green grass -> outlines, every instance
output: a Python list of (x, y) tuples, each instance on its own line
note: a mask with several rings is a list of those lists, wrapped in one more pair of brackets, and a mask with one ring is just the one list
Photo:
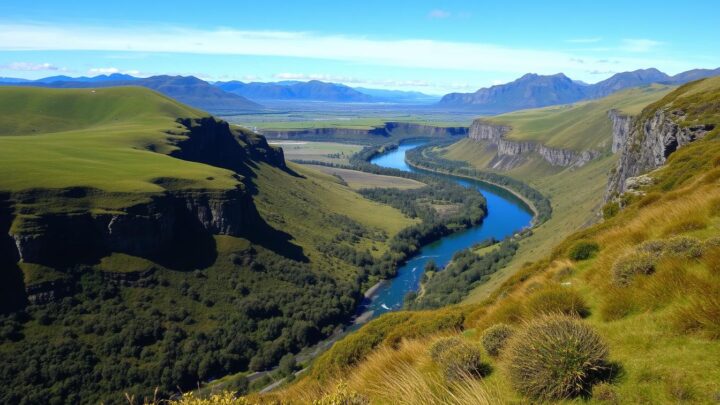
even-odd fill
[[(533, 230), (533, 235), (523, 240), (516, 256), (507, 267), (493, 275), (488, 282), (481, 285), (468, 296), (467, 302), (478, 302), (484, 299), (505, 280), (517, 271), (524, 262), (536, 260), (544, 256), (551, 247), (560, 242), (570, 233), (597, 220), (597, 212), (600, 208), (610, 169), (614, 167), (617, 157), (609, 153), (612, 131), (611, 122), (607, 114), (610, 109), (617, 109), (626, 114), (639, 113), (640, 107), (660, 99), (671, 91), (671, 87), (654, 85), (649, 87), (626, 90), (602, 99), (570, 105), (522, 111), (494, 117), (489, 121), (510, 125), (514, 128), (508, 138), (535, 141), (557, 147), (582, 150), (595, 149), (605, 151), (599, 158), (580, 168), (565, 168), (551, 165), (537, 154), (530, 154), (522, 164), (509, 170), (496, 171), (522, 181), (537, 189), (551, 200), (553, 215), (548, 221)], [(496, 153), (495, 149), (489, 148), (482, 142), (466, 139), (445, 148), (443, 158), (465, 161), (477, 169), (493, 171), (489, 166)]]
[(52, 89), (3, 87), (0, 92), (0, 158), (0, 190), (17, 191), (40, 188), (53, 189), (72, 187), (86, 187), (114, 193), (159, 193), (165, 189), (156, 180), (165, 178), (178, 179), (184, 188), (225, 189), (234, 187), (238, 184), (230, 171), (202, 164), (176, 159), (166, 155), (175, 149), (171, 142), (183, 139), (185, 128), (174, 121), (179, 117), (190, 118), (208, 115), (147, 89), (136, 87), (89, 89)]
[[(575, 150), (583, 150), (594, 149), (602, 151), (609, 150), (610, 146), (610, 139), (606, 135), (611, 128), (611, 124), (606, 115), (607, 111), (611, 109), (617, 109), (628, 115), (637, 115), (645, 106), (667, 94), (675, 88), (671, 86), (653, 85), (646, 87), (636, 88), (616, 93), (612, 95), (601, 99), (574, 104), (521, 111), (505, 114), (488, 119), (492, 122), (512, 126), (511, 132), (507, 135), (508, 139), (539, 142), (551, 147)], [(605, 114), (596, 114), (603, 110)]]
[(361, 150), (363, 146), (343, 143), (329, 142), (284, 141), (279, 140), (275, 141), (271, 141), (270, 144), (275, 146), (282, 147), (286, 160), (305, 160), (348, 165), (350, 156)]
[(380, 175), (353, 170), (315, 165), (307, 165), (305, 166), (321, 172), (337, 176), (343, 179), (351, 189), (358, 190), (368, 188), (391, 188), (406, 189), (419, 188), (425, 186), (425, 184), (415, 180), (391, 176)]

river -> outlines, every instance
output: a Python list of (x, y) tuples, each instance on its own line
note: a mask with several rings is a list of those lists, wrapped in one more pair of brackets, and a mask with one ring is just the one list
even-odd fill
[[(397, 276), (384, 282), (367, 296), (359, 309), (360, 319), (364, 322), (386, 312), (401, 309), (405, 295), (409, 292), (418, 290), (426, 262), (432, 259), (442, 268), (446, 266), (456, 252), (466, 249), (479, 242), (492, 238), (500, 240), (530, 226), (533, 216), (531, 209), (516, 196), (504, 189), (490, 184), (446, 175), (436, 174), (436, 175), (456, 182), (464, 186), (477, 188), (487, 200), (488, 215), (480, 225), (449, 235), (421, 248), (419, 252), (398, 269)], [(396, 149), (373, 158), (370, 162), (379, 166), (411, 172), (426, 172), (410, 167), (405, 161), (405, 152), (428, 142), (424, 141), (403, 143)]]

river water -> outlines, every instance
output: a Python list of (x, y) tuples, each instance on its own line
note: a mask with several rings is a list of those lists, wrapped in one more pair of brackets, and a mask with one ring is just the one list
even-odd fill
[[(479, 242), (492, 238), (500, 240), (530, 226), (533, 215), (529, 207), (521, 200), (504, 189), (486, 183), (438, 174), (436, 175), (456, 182), (464, 186), (477, 188), (487, 200), (488, 215), (480, 225), (452, 234), (424, 247), (404, 265), (399, 268), (396, 277), (386, 281), (369, 296), (362, 304), (359, 311), (362, 322), (386, 312), (401, 309), (405, 295), (409, 292), (418, 290), (425, 264), (432, 259), (442, 268), (448, 264), (455, 252), (466, 249)], [(397, 149), (375, 157), (370, 161), (379, 166), (411, 172), (424, 172), (409, 166), (405, 161), (405, 153), (410, 149), (423, 145), (425, 141), (402, 143)]]

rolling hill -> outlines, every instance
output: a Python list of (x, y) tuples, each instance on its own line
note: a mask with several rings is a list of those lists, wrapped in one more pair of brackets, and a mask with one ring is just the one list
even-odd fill
[[(0, 402), (125, 403), (124, 393), (149, 398), (157, 386), (163, 396), (227, 374), (269, 368), (284, 355), (312, 344), (352, 317), (363, 290), (380, 276), (368, 264), (383, 256), (400, 230), (417, 223), (394, 208), (365, 199), (334, 177), (284, 162), (282, 150), (270, 147), (262, 136), (235, 127), (144, 87), (53, 89), (33, 87), (1, 87), (0, 92), (0, 320), (0, 383)], [(330, 254), (329, 246), (344, 249), (345, 255)], [(348, 253), (365, 259), (362, 266), (350, 259)]]

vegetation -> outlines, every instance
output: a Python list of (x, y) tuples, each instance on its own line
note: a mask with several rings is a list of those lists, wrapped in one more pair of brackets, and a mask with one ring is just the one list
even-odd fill
[(590, 241), (579, 241), (569, 250), (569, 257), (571, 260), (578, 261), (586, 260), (590, 258), (598, 252), (599, 248), (597, 243)]
[(374, 174), (361, 171), (321, 165), (307, 165), (307, 166), (325, 173), (337, 176), (351, 188), (357, 190), (371, 188), (395, 188), (402, 189), (419, 188), (425, 185), (417, 180), (393, 176)]
[(446, 380), (455, 381), (468, 377), (483, 376), (490, 373), (489, 366), (483, 362), (479, 348), (474, 344), (468, 342), (464, 339), (457, 337), (446, 337), (438, 340), (430, 346), (429, 353), (431, 358), (442, 370), (443, 375)]
[(345, 143), (321, 142), (287, 141), (276, 140), (269, 143), (272, 145), (282, 147), (286, 159), (292, 161), (321, 161), (327, 163), (331, 163), (345, 165), (349, 163), (349, 158), (355, 153), (361, 150), (362, 146)]
[[(525, 402), (579, 395), (591, 402), (640, 403), (714, 402), (720, 389), (720, 372), (716, 360), (720, 354), (720, 305), (718, 299), (718, 233), (720, 229), (720, 189), (714, 172), (720, 152), (718, 125), (704, 138), (675, 151), (664, 167), (649, 174), (655, 182), (641, 191), (647, 195), (657, 194), (649, 205), (643, 196), (630, 197), (627, 204), (612, 217), (567, 236), (553, 249), (547, 249), (541, 259), (528, 263), (501, 281), (483, 302), (419, 312), (397, 313), (377, 319), (337, 344), (349, 348), (371, 341), (380, 343), (364, 346), (350, 366), (329, 367), (342, 351), (331, 350), (312, 366), (311, 374), (293, 385), (261, 399), (309, 402), (333, 391), (331, 381), (346, 380), (350, 390), (376, 403), (458, 403), (461, 396), (467, 403)], [(418, 332), (418, 317), (433, 318), (432, 324), (455, 325), (449, 329), (438, 329), (435, 333), (473, 341), (491, 326), (502, 322), (518, 330), (499, 359), (491, 357), (486, 360), (496, 370), (481, 380), (454, 385), (440, 378), (442, 373), (434, 370), (427, 351), (436, 339)], [(676, 90), (664, 102), (649, 109), (672, 108), (699, 112), (708, 123), (720, 116), (717, 104), (704, 95), (720, 88), (720, 79), (708, 79)], [(613, 264), (624, 255), (654, 252), (654, 273), (637, 277), (624, 288), (612, 282)], [(585, 319), (533, 310), (532, 297), (551, 291), (559, 296), (560, 307), (577, 308), (577, 302), (566, 297), (580, 297), (587, 311)], [(581, 241), (596, 243), (600, 249), (585, 260), (569, 261), (570, 250)], [(558, 378), (535, 384), (550, 374), (523, 375), (531, 367), (558, 372)], [(554, 360), (573, 367), (577, 373), (563, 380), (564, 368), (553, 367)], [(536, 342), (542, 350), (512, 351), (524, 341)], [(696, 218), (706, 226), (677, 226)], [(406, 340), (397, 340), (383, 341), (390, 332)], [(697, 125), (697, 115), (687, 115), (685, 119)], [(678, 238), (672, 250), (665, 250), (671, 239)], [(518, 379), (508, 379), (515, 364)], [(481, 399), (469, 400), (468, 390)], [(539, 352), (551, 360), (536, 360)], [(382, 329), (382, 337), (373, 338)], [(572, 350), (562, 353), (563, 346)]]
[(608, 349), (601, 337), (591, 328), (577, 320), (561, 316), (549, 315), (532, 320), (514, 337), (508, 348), (509, 376), (513, 385), (517, 390), (534, 399), (543, 400), (563, 399), (590, 393), (593, 385), (607, 373), (608, 367), (607, 363)]
[(502, 323), (498, 323), (490, 327), (483, 332), (482, 339), (482, 345), (486, 352), (491, 356), (498, 357), (507, 344), (509, 339), (514, 335), (515, 330), (512, 326)]

